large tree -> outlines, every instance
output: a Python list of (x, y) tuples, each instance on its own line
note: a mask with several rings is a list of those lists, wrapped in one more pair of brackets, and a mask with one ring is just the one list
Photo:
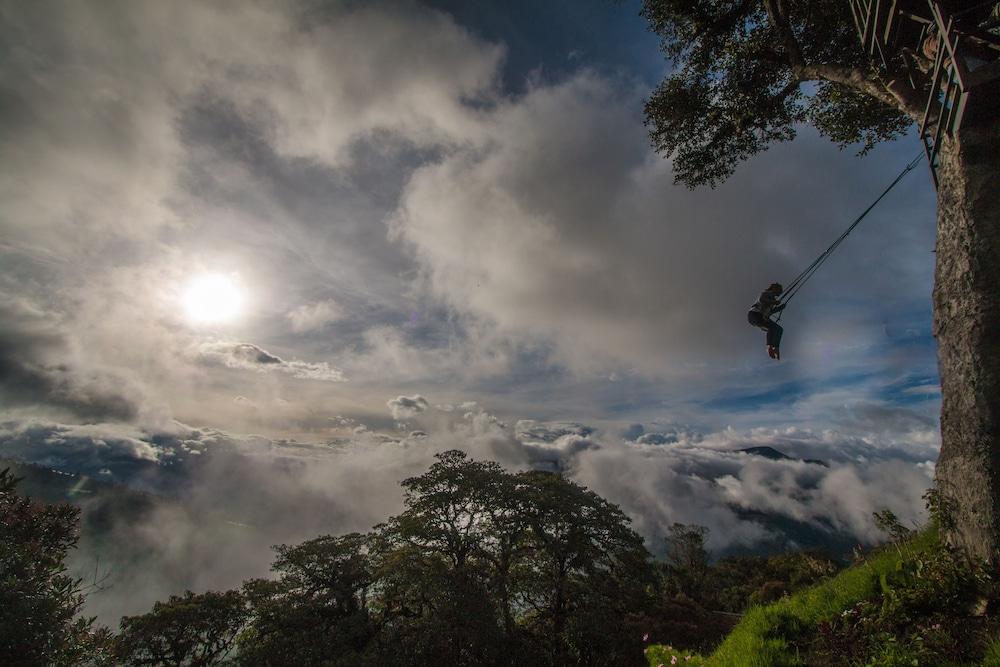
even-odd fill
[(401, 482), (406, 491), (406, 510), (377, 529), (373, 540), (379, 620), (410, 664), (518, 664), (633, 664), (638, 654), (639, 629), (631, 625), (631, 613), (642, 611), (649, 601), (646, 587), (653, 584), (653, 570), (641, 537), (631, 529), (629, 520), (618, 507), (558, 474), (538, 472), (508, 473), (495, 463), (471, 460), (461, 451), (442, 452), (427, 473)]
[(515, 637), (503, 635), (501, 615), (507, 612), (492, 599), (491, 583), (498, 578), (489, 561), (483, 558), (493, 532), (506, 530), (491, 521), (491, 507), (496, 499), (493, 488), (509, 477), (497, 463), (473, 461), (462, 452), (453, 450), (436, 455), (438, 460), (425, 474), (404, 480), (406, 511), (375, 529), (373, 545), (378, 600), (375, 606), (384, 638), (396, 645), (397, 658), (409, 664), (513, 664)]
[(647, 586), (652, 586), (653, 574), (642, 539), (630, 526), (630, 519), (616, 506), (595, 493), (556, 473), (529, 470), (516, 476), (523, 486), (528, 531), (526, 543), (528, 555), (517, 568), (519, 585), (517, 598), (526, 611), (523, 623), (545, 648), (548, 665), (568, 665), (633, 664), (634, 642), (640, 629), (633, 626), (630, 614), (644, 608)]
[[(676, 180), (691, 187), (717, 184), (732, 174), (738, 163), (776, 143), (793, 139), (800, 124), (810, 124), (841, 145), (860, 143), (863, 152), (882, 141), (903, 135), (923, 116), (930, 78), (917, 73), (913, 87), (900, 59), (875, 67), (861, 48), (847, 0), (645, 0), (643, 13), (662, 40), (662, 50), (676, 66), (648, 99), (645, 114), (655, 148), (673, 158)], [(971, 555), (1000, 561), (1000, 249), (1000, 105), (994, 92), (978, 92), (978, 122), (967, 122), (941, 145), (938, 194), (934, 321), (942, 395), (941, 429), (942, 446), (937, 467), (937, 483), (955, 522), (949, 537)], [(927, 63), (917, 52), (913, 60), (926, 71)], [(956, 0), (954, 8), (976, 5)]]
[(240, 665), (371, 665), (366, 652), (375, 632), (369, 611), (369, 592), (373, 577), (368, 559), (368, 536), (352, 533), (340, 536), (321, 536), (294, 546), (276, 546), (277, 557), (271, 569), (277, 576), (273, 579), (253, 579), (244, 583), (243, 596), (249, 608), (249, 627), (240, 633), (238, 654)]
[(157, 602), (151, 611), (141, 615), (124, 617), (121, 621), (119, 635), (116, 642), (116, 655), (120, 664), (136, 667), (184, 666), (203, 667), (223, 662), (234, 646), (237, 635), (245, 623), (247, 614), (244, 600), (238, 591), (195, 593), (188, 591), (182, 596), (171, 596), (167, 602)]

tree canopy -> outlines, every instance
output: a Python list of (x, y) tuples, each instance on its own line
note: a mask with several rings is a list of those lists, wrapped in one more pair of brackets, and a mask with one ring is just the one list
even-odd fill
[(238, 647), (239, 659), (249, 664), (305, 664), (348, 665), (398, 663), (420, 665), (633, 664), (641, 658), (642, 643), (638, 617), (655, 602), (655, 570), (649, 553), (619, 508), (560, 475), (541, 472), (509, 473), (493, 462), (474, 461), (458, 450), (441, 453), (426, 474), (404, 480), (405, 510), (365, 535), (322, 536), (295, 546), (277, 546), (276, 579), (247, 581), (242, 590), (249, 616)]
[(645, 0), (642, 13), (661, 40), (661, 49), (675, 67), (646, 100), (646, 121), (655, 149), (672, 158), (676, 181), (691, 187), (719, 184), (733, 173), (737, 164), (779, 142), (794, 139), (797, 125), (807, 123), (842, 146), (859, 143), (864, 153), (879, 142), (901, 136), (923, 110), (921, 96), (889, 76), (872, 68), (861, 49), (846, 0), (714, 0), (694, 3), (686, 0)]

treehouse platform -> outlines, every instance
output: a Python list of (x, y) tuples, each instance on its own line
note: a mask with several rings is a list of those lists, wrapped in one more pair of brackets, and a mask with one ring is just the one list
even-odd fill
[(874, 64), (888, 80), (903, 80), (927, 100), (919, 130), (934, 180), (937, 186), (940, 148), (946, 137), (954, 138), (963, 126), (993, 118), (1000, 107), (1000, 3), (929, 0), (848, 0), (862, 46)]

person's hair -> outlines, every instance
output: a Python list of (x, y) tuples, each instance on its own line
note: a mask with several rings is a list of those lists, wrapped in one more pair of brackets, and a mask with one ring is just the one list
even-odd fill
[(779, 283), (772, 283), (768, 288), (768, 290), (778, 292), (779, 294), (783, 292), (783, 288), (781, 284)]

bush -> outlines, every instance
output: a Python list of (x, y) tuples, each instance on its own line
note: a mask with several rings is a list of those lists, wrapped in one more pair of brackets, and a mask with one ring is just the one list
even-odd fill
[(924, 664), (944, 665), (976, 661), (984, 655), (992, 623), (986, 612), (993, 581), (987, 569), (980, 564), (967, 562), (954, 549), (937, 542), (929, 549), (898, 561), (892, 570), (879, 573), (877, 595), (861, 601), (819, 626), (819, 632), (807, 641), (799, 642), (801, 648), (819, 656), (849, 657), (861, 664), (873, 665)]
[(80, 581), (68, 576), (65, 560), (70, 549), (76, 547), (79, 510), (67, 505), (45, 505), (17, 495), (14, 490), (19, 481), (7, 469), (0, 472), (0, 564), (0, 653), (6, 665), (51, 665), (106, 664), (110, 659), (110, 639), (107, 630), (93, 628), (93, 620), (77, 617), (84, 599)]
[(692, 652), (673, 648), (667, 645), (654, 645), (646, 648), (646, 657), (649, 664), (658, 667), (662, 665), (666, 667), (669, 665), (682, 665), (686, 667), (702, 667), (709, 664), (704, 657)]
[(940, 540), (933, 526), (901, 544), (887, 546), (870, 555), (861, 563), (814, 587), (770, 605), (752, 607), (711, 657), (689, 657), (668, 646), (651, 646), (646, 653), (650, 666), (668, 665), (675, 655), (691, 665), (774, 667), (788, 665), (864, 665), (868, 667), (924, 665), (938, 666), (980, 664), (1000, 667), (1000, 637), (1000, 620), (993, 618), (995, 577), (982, 563), (969, 562)]

